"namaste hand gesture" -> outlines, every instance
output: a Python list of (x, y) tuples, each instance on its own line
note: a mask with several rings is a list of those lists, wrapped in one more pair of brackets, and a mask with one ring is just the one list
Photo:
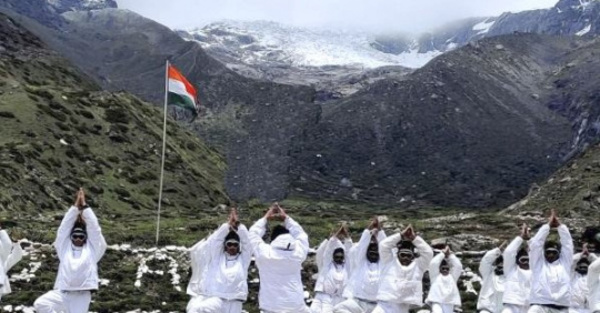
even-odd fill
[(265, 215), (266, 220), (277, 220), (284, 221), (287, 216), (285, 212), (277, 202), (276, 202), (271, 205), (269, 209)]
[(505, 249), (508, 244), (509, 243), (505, 240), (506, 241), (503, 241), (501, 245), (498, 247), (500, 251), (504, 251)]
[(347, 229), (347, 225), (345, 222), (341, 224), (340, 227), (334, 235), (336, 237), (341, 241), (342, 241), (345, 239), (350, 237), (349, 234), (348, 227)]
[(80, 210), (82, 210), (87, 207), (87, 204), (85, 198), (85, 193), (83, 189), (83, 188), (80, 187), (77, 193), (76, 198), (74, 205), (76, 207)]
[(530, 238), (530, 229), (526, 223), (523, 223), (521, 229), (520, 237), (524, 240), (529, 240)]
[(553, 228), (559, 227), (561, 223), (560, 222), (556, 214), (556, 212), (554, 208), (553, 210), (552, 208), (551, 213), (549, 220), (549, 226)]
[(238, 227), (240, 223), (238, 218), (237, 209), (234, 207), (232, 207), (230, 212), (228, 220), (228, 224), (230, 225), (230, 228), (237, 231)]
[(413, 241), (416, 237), (417, 236), (411, 224), (409, 224), (407, 228), (404, 229), (401, 233), (401, 237), (406, 240), (409, 241)]
[(447, 245), (443, 251), (442, 249), (442, 253), (444, 253), (446, 258), (449, 257), (452, 252), (450, 249), (450, 246)]

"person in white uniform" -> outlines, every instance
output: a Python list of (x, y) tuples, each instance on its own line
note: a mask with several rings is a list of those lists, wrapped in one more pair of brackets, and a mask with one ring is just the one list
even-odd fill
[(504, 272), (506, 276), (505, 285), (505, 290), (503, 296), (503, 308), (502, 313), (526, 313), (529, 308), (529, 300), (531, 285), (531, 271), (529, 265), (529, 260), (528, 249), (525, 243), (530, 239), (530, 230), (526, 224), (522, 224), (520, 235), (514, 238), (504, 251), (503, 256), (504, 268)]
[(569, 310), (569, 313), (591, 313), (590, 307), (588, 301), (589, 294), (588, 281), (588, 272), (590, 264), (598, 258), (594, 254), (589, 252), (586, 244), (584, 244), (582, 248), (582, 252), (575, 254), (573, 258), (573, 263), (571, 271), (571, 302)]
[(0, 298), (5, 295), (11, 293), (9, 278), (7, 272), (17, 263), (21, 260), (23, 256), (23, 252), (22, 248), (18, 242), (13, 243), (8, 234), (6, 230), (2, 229), (0, 232)]
[[(543, 225), (529, 242), (529, 248), (530, 264), (532, 273), (530, 303), (529, 313), (567, 313), (570, 304), (571, 296), (571, 269), (573, 262), (573, 242), (569, 231), (566, 225), (561, 224), (554, 210), (552, 210), (548, 223)], [(551, 228), (556, 228), (560, 238), (560, 242), (546, 241)]]
[(346, 254), (352, 246), (352, 242), (345, 224), (343, 224), (334, 235), (322, 242), (316, 252), (316, 258), (318, 270), (318, 277), (315, 286), (315, 296), (310, 308), (312, 313), (332, 313), (334, 306), (344, 300), (342, 294), (347, 282), (349, 274), (349, 266), (346, 261)]
[(106, 251), (107, 244), (103, 236), (96, 216), (90, 207), (86, 203), (84, 190), (80, 188), (74, 205), (66, 213), (59, 227), (54, 245), (60, 262), (56, 281), (53, 289), (35, 300), (34, 307), (38, 313), (53, 313), (57, 312), (76, 313), (87, 313), (91, 300), (91, 291), (98, 289), (99, 280), (98, 275), (98, 263)]
[(600, 313), (600, 258), (598, 258), (588, 267), (588, 287), (589, 291), (588, 300), (590, 311), (594, 313)]
[[(249, 235), (260, 277), (259, 306), (262, 312), (269, 313), (298, 313), (311, 312), (304, 302), (304, 292), (301, 277), (302, 264), (306, 259), (309, 248), (308, 237), (303, 228), (282, 209), (276, 202), (269, 209), (267, 213), (250, 228)], [(267, 222), (276, 220), (283, 221), (284, 225), (277, 225), (271, 231), (271, 240), (270, 244), (263, 241), (263, 237), (267, 229)]]
[(431, 284), (429, 292), (426, 301), (431, 307), (431, 313), (452, 313), (456, 307), (462, 306), (460, 295), (457, 284), (459, 278), (462, 272), (462, 264), (455, 254), (451, 251), (448, 245), (444, 250), (433, 257), (429, 267), (429, 272)]
[(242, 307), (247, 298), (248, 292), (247, 278), (249, 265), (251, 261), (252, 251), (247, 228), (239, 222), (236, 209), (232, 207), (227, 224), (223, 223), (217, 230), (206, 239), (199, 242), (190, 249), (192, 264), (192, 278), (188, 286), (188, 292), (192, 297), (188, 304), (186, 312), (191, 313), (242, 313)]
[(423, 292), (422, 283), (423, 275), (427, 269), (433, 257), (433, 250), (419, 235), (418, 237), (411, 224), (401, 232), (388, 237), (379, 243), (382, 267), (380, 282), (377, 296), (378, 304), (372, 313), (408, 313), (411, 308), (420, 307), (423, 305)]
[(494, 249), (490, 250), (485, 254), (480, 262), (479, 271), (482, 278), (482, 283), (478, 299), (477, 310), (482, 313), (501, 313), (503, 303), (504, 285), (505, 281), (503, 252), (507, 243), (503, 242), (500, 246)]
[(383, 224), (375, 216), (369, 226), (364, 230), (358, 243), (353, 246), (349, 254), (351, 273), (346, 288), (342, 294), (347, 299), (334, 307), (334, 313), (371, 313), (377, 305), (377, 292), (379, 287), (380, 277), (380, 257), (378, 243), (385, 239), (386, 235), (382, 228)]

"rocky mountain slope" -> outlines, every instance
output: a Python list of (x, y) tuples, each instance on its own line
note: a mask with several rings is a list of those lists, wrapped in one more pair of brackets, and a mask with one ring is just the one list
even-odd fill
[[(0, 14), (1, 49), (0, 54), (0, 115), (2, 134), (0, 141), (0, 214), (3, 227), (9, 226), (31, 239), (48, 241), (53, 235), (46, 230), (49, 225), (56, 226), (66, 207), (72, 203), (75, 192), (81, 185), (88, 191), (90, 204), (95, 207), (106, 222), (105, 227), (116, 235), (120, 233), (131, 240), (142, 242), (152, 241), (158, 192), (162, 138), (162, 111), (127, 93), (113, 93), (102, 91), (96, 84), (13, 20)], [(225, 160), (214, 150), (206, 146), (198, 137), (171, 121), (168, 130), (168, 143), (165, 166), (164, 209), (165, 229), (170, 229), (169, 224), (178, 219), (197, 216), (199, 209), (229, 202), (224, 185)], [(164, 240), (172, 240), (167, 230)]]

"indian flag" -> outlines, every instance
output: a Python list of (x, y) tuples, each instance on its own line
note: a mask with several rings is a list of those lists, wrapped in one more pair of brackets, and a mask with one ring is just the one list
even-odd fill
[(169, 64), (168, 67), (168, 94), (167, 101), (168, 105), (176, 105), (189, 110), (197, 114), (199, 108), (196, 101), (197, 97), (197, 92), (193, 86), (189, 82), (176, 68)]

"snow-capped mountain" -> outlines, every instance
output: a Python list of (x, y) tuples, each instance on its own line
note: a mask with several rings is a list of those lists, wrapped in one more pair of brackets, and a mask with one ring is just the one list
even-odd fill
[(252, 22), (226, 21), (209, 24), (203, 28), (189, 31), (190, 37), (197, 41), (208, 51), (224, 53), (247, 64), (258, 64), (267, 61), (296, 66), (353, 66), (367, 68), (372, 68), (390, 65), (395, 65), (413, 68), (420, 67), (440, 53), (435, 51), (420, 54), (414, 45), (409, 50), (399, 54), (385, 53), (373, 47), (375, 37), (367, 33), (344, 31), (302, 28), (284, 25), (279, 23), (262, 21)]

